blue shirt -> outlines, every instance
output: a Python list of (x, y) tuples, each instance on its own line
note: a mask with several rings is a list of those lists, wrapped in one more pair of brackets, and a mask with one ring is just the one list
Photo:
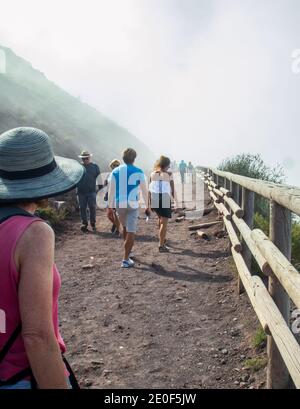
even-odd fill
[(116, 185), (116, 206), (119, 206), (122, 202), (122, 206), (128, 206), (128, 202), (132, 206), (138, 207), (138, 194), (139, 186), (141, 182), (145, 182), (145, 176), (143, 171), (139, 168), (133, 165), (129, 165), (123, 164), (113, 170), (112, 175), (115, 179)]

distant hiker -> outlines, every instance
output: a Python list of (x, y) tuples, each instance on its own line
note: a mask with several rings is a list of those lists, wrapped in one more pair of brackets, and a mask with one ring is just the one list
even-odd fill
[(170, 171), (173, 173), (177, 172), (178, 171), (178, 167), (176, 161), (174, 160), (175, 161), (171, 161), (170, 167)]
[(190, 182), (193, 182), (194, 174), (195, 172), (194, 167), (191, 161), (190, 161), (187, 166), (187, 171), (189, 175), (189, 178)]
[(31, 389), (37, 387), (41, 389), (70, 389), (70, 379), (75, 382), (69, 367), (62, 356), (66, 348), (59, 329), (58, 312), (58, 299), (61, 283), (60, 275), (54, 262), (55, 239), (53, 230), (46, 222), (34, 215), (38, 206), (45, 205), (46, 199), (74, 189), (85, 171), (77, 161), (54, 156), (49, 137), (43, 131), (33, 128), (22, 127), (10, 130), (0, 135), (0, 292), (0, 309), (6, 311), (6, 333), (0, 333), (0, 389)]
[[(111, 220), (112, 224), (111, 232), (117, 236), (119, 236), (120, 230), (120, 222), (115, 208), (114, 207), (114, 212), (109, 215), (111, 217), (110, 222)], [(121, 165), (121, 161), (117, 159), (115, 159), (110, 162), (109, 166), (112, 171), (116, 168)], [(108, 201), (108, 195), (109, 185), (111, 177), (111, 172), (104, 183), (104, 186), (107, 186), (107, 192), (104, 199), (107, 203)]]
[(181, 177), (182, 184), (183, 183), (185, 182), (185, 175), (187, 168), (187, 166), (185, 162), (183, 161), (185, 160), (181, 160), (181, 162), (179, 164), (179, 169)]
[[(85, 170), (84, 176), (78, 185), (77, 190), (78, 200), (80, 209), (81, 223), (81, 229), (84, 233), (88, 231), (88, 223), (87, 208), (89, 209), (89, 213), (90, 223), (93, 231), (96, 231), (96, 197), (97, 189), (100, 190), (103, 188), (101, 180), (100, 170), (97, 164), (93, 163), (91, 160), (92, 154), (87, 151), (83, 151), (78, 156), (82, 161), (82, 165)], [(97, 178), (98, 180), (98, 186), (97, 183)]]
[(124, 249), (124, 257), (121, 266), (123, 268), (134, 267), (134, 261), (129, 257), (132, 250), (137, 229), (139, 210), (139, 193), (140, 191), (146, 206), (145, 214), (150, 215), (150, 210), (148, 206), (148, 191), (145, 176), (142, 170), (135, 166), (134, 163), (137, 155), (134, 149), (129, 148), (123, 151), (123, 158), (124, 164), (113, 170), (110, 181), (108, 199), (108, 217), (112, 219), (115, 207), (121, 223), (123, 227)]
[(169, 170), (171, 164), (169, 157), (161, 156), (155, 165), (154, 170), (151, 174), (149, 188), (151, 200), (151, 208), (157, 215), (159, 219), (159, 252), (169, 252), (169, 247), (167, 247), (166, 242), (167, 227), (168, 221), (172, 216), (171, 205), (173, 199), (176, 205), (175, 191), (173, 175)]
[(191, 160), (188, 164), (187, 168), (188, 172), (192, 173), (194, 170), (194, 165), (193, 167)]

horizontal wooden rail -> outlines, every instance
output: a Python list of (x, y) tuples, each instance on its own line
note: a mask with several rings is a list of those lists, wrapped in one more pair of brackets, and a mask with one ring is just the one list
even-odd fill
[(223, 188), (225, 187), (220, 187), (220, 190), (223, 194), (224, 195), (228, 197), (232, 197), (232, 194), (230, 190)]
[(226, 207), (225, 207), (223, 203), (219, 203), (215, 202), (214, 203), (215, 206), (222, 216), (224, 216), (227, 220), (231, 220), (232, 218), (231, 214), (229, 212)]
[(229, 206), (235, 215), (240, 218), (243, 217), (244, 212), (243, 211), (236, 203), (233, 199), (226, 196), (223, 197), (224, 200)]
[[(267, 347), (268, 353), (267, 388), (288, 388), (291, 376), (296, 387), (300, 389), (300, 347), (290, 329), (290, 297), (298, 308), (300, 308), (300, 275), (290, 262), (291, 252), (291, 212), (300, 215), (300, 189), (288, 186), (261, 181), (210, 168), (206, 175), (202, 174), (204, 178), (211, 197), (215, 206), (223, 217), (225, 227), (232, 245), (232, 254), (239, 273), (238, 287), (240, 290), (244, 286), (257, 315), (268, 336)], [(254, 194), (258, 194), (270, 201), (270, 239), (258, 228), (253, 230)], [(260, 277), (251, 274), (252, 258), (256, 260), (261, 270), (268, 278), (268, 288)]]
[(227, 220), (226, 217), (223, 217), (224, 223), (233, 247), (236, 252), (240, 253), (242, 250), (242, 246), (239, 240), (231, 222), (232, 221)]
[(234, 174), (229, 172), (225, 172), (215, 168), (209, 168), (214, 174), (227, 179), (238, 184), (243, 187), (260, 195), (266, 198), (266, 199), (273, 200), (282, 206), (290, 210), (296, 214), (300, 216), (300, 188), (291, 186), (264, 181), (243, 176)]
[(262, 254), (268, 262), (272, 270), (295, 304), (300, 309), (300, 276), (299, 272), (295, 269), (289, 261), (278, 249), (261, 230), (257, 229), (252, 231), (251, 236)]
[(270, 332), (282, 356), (291, 376), (296, 387), (300, 389), (300, 347), (281, 314), (278, 308), (269, 294), (268, 291), (262, 281), (258, 276), (251, 276), (249, 271), (242, 256), (232, 248), (232, 252), (239, 274), (254, 309), (264, 329)]
[(265, 258), (263, 257), (256, 244), (254, 240), (252, 239), (251, 234), (252, 231), (245, 222), (244, 220), (233, 215), (232, 218), (234, 222), (241, 234), (243, 238), (259, 266), (264, 275), (269, 276), (272, 274), (272, 270), (269, 264)]

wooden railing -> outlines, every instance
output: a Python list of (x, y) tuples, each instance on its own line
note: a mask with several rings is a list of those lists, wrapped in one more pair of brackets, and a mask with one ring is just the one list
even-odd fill
[[(291, 378), (296, 388), (300, 389), (300, 347), (290, 328), (291, 302), (300, 310), (300, 274), (291, 263), (291, 214), (300, 215), (300, 189), (292, 187), (249, 178), (212, 168), (203, 168), (201, 176), (217, 209), (223, 217), (224, 223), (232, 244), (232, 254), (239, 274), (238, 281), (238, 293), (246, 291), (259, 320), (267, 335), (268, 366), (267, 371), (267, 388), (276, 389), (288, 388), (292, 386)], [(255, 195), (260, 195), (270, 201), (270, 230), (268, 238), (260, 229), (253, 229), (254, 215), (254, 203)], [(267, 277), (268, 285), (266, 286), (261, 278), (253, 273), (251, 268), (254, 257), (263, 274)]]

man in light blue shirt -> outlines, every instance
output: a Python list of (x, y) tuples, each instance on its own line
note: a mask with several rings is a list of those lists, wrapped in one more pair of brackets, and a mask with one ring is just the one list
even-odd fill
[(123, 228), (124, 246), (124, 258), (121, 267), (125, 268), (134, 267), (134, 262), (130, 257), (130, 253), (134, 244), (135, 234), (136, 234), (139, 212), (139, 193), (141, 192), (144, 203), (146, 208), (145, 212), (148, 216), (150, 214), (149, 203), (149, 196), (144, 172), (139, 168), (133, 165), (137, 155), (134, 149), (128, 148), (123, 153), (123, 158), (124, 164), (119, 166), (112, 172), (111, 177), (108, 195), (108, 216), (111, 220), (113, 216), (113, 210), (115, 207)]

